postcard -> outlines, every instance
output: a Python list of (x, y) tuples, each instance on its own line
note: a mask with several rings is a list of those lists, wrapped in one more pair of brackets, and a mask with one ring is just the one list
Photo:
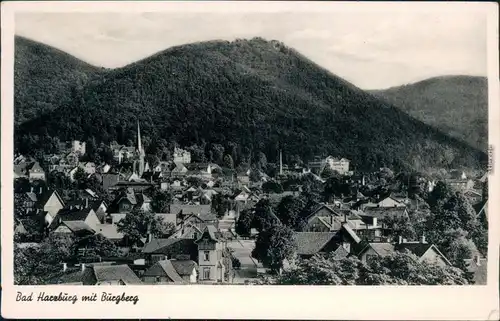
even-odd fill
[(2, 222), (2, 316), (9, 318), (120, 318), (285, 319), (490, 320), (499, 319), (499, 204), (488, 196), (500, 195), (498, 168), (500, 131), (498, 43), (498, 6), (492, 3), (356, 2), (208, 2), (124, 2), (2, 2), (1, 218)]

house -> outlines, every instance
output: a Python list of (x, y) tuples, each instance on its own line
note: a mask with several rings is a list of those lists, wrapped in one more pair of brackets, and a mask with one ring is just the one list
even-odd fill
[(181, 163), (175, 163), (175, 167), (171, 172), (171, 177), (182, 177), (187, 175), (188, 171), (188, 169)]
[(182, 149), (175, 147), (174, 150), (173, 159), (174, 163), (190, 163), (191, 161), (191, 153), (183, 149)]
[(383, 223), (385, 219), (392, 218), (408, 218), (408, 211), (406, 207), (367, 207), (362, 211), (358, 212), (358, 214), (362, 219), (365, 223), (370, 224), (374, 226), (378, 226), (378, 223)]
[(371, 242), (366, 244), (357, 254), (361, 261), (365, 262), (369, 261), (371, 257), (378, 256), (384, 257), (394, 253), (397, 251), (403, 252), (407, 250), (417, 256), (419, 262), (423, 262), (423, 261), (441, 266), (452, 266), (448, 259), (444, 256), (434, 244), (428, 244), (423, 236), (419, 242), (408, 242), (405, 240), (400, 238), (397, 243), (383, 242)]
[(115, 224), (97, 224), (95, 227), (95, 232), (96, 234), (100, 234), (106, 238), (107, 239), (115, 243), (120, 244), (124, 238), (124, 234), (120, 232), (118, 232), (117, 225)]
[(471, 259), (464, 259), (467, 268), (467, 272), (472, 273), (473, 277), (472, 277), (474, 285), (487, 285), (487, 258), (482, 258), (478, 253)]
[(60, 221), (51, 233), (56, 234), (70, 234), (76, 237), (81, 237), (89, 235), (95, 234), (95, 232), (88, 224), (83, 221), (79, 220), (68, 220), (64, 221)]
[(92, 208), (88, 207), (84, 208), (73, 208), (60, 210), (50, 226), (52, 227), (59, 226), (63, 222), (73, 221), (74, 222), (76, 221), (85, 223), (91, 229), (95, 231), (97, 227), (101, 222), (96, 214)]
[(85, 142), (81, 142), (78, 140), (73, 140), (71, 144), (71, 151), (78, 154), (79, 156), (83, 156), (85, 154), (86, 150), (86, 144)]
[(464, 192), (474, 187), (474, 181), (470, 179), (448, 179), (444, 181), (454, 190)]
[(120, 179), (120, 174), (118, 173), (104, 172), (106, 173), (102, 173), (102, 186), (104, 190), (107, 190), (117, 185)]
[(381, 207), (386, 208), (391, 207), (406, 207), (406, 204), (393, 196), (389, 196), (381, 198), (373, 203), (369, 203), (364, 206), (365, 207)]
[(95, 173), (96, 171), (96, 166), (94, 162), (83, 162), (85, 163), (80, 163), (78, 167), (82, 169), (86, 174), (90, 175)]
[(172, 259), (183, 255), (196, 262), (198, 261), (198, 248), (193, 238), (176, 238), (160, 239), (154, 238), (147, 242), (142, 250), (144, 254), (147, 265), (152, 265), (159, 261), (163, 260)]
[(102, 264), (82, 264), (72, 269), (67, 267), (67, 264), (63, 264), (63, 272), (59, 275), (53, 278), (48, 282), (49, 284), (82, 285), (140, 285), (142, 282), (129, 266), (124, 264), (120, 265)]
[(183, 219), (182, 215), (183, 216), (191, 215), (192, 214), (206, 216), (211, 214), (211, 205), (182, 204), (171, 204), (170, 207), (170, 213), (176, 214), (179, 218)]
[(329, 156), (324, 159), (316, 158), (315, 160), (308, 163), (308, 168), (313, 172), (317, 174), (321, 173), (326, 167), (332, 170), (336, 171), (342, 175), (349, 173), (349, 167), (350, 161), (345, 158), (340, 158)]
[(207, 225), (202, 234), (195, 242), (198, 248), (198, 265), (199, 269), (198, 273), (200, 282), (205, 283), (223, 283), (230, 282), (232, 277), (231, 275), (232, 265), (229, 251), (228, 251), (226, 243), (222, 240), (220, 235), (216, 235), (218, 230), (212, 225)]
[[(327, 232), (333, 230), (337, 230), (341, 227), (338, 222), (338, 218), (343, 218), (344, 215), (335, 210), (333, 207), (326, 204), (321, 203), (314, 207), (309, 214), (305, 219), (306, 223), (303, 231), (308, 232)], [(337, 228), (333, 227), (337, 223)]]
[(180, 284), (197, 283), (197, 270), (198, 268), (196, 262), (187, 258), (187, 259), (181, 256), (177, 259), (165, 260), (158, 261), (145, 271), (142, 277), (143, 282), (147, 284)]
[(464, 192), (464, 196), (468, 199), (469, 203), (473, 205), (481, 203), (483, 199), (483, 197), (482, 193), (472, 189), (470, 189)]
[(38, 201), (37, 208), (42, 212), (45, 218), (45, 222), (50, 225), (60, 210), (64, 208), (65, 206), (64, 202), (60, 195), (54, 190), (49, 190), (42, 194)]
[(146, 195), (142, 193), (138, 193), (132, 188), (127, 188), (118, 193), (115, 199), (110, 206), (109, 211), (116, 213), (127, 213), (134, 210), (151, 211), (151, 200)]
[(38, 162), (35, 162), (33, 163), (27, 167), (28, 173), (28, 177), (30, 181), (39, 180), (43, 180), (44, 182), (46, 178), (45, 173), (45, 172), (42, 168)]

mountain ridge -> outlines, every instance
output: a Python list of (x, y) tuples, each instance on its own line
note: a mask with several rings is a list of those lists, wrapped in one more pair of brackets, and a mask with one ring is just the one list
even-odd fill
[(261, 38), (247, 40), (204, 42), (170, 48), (124, 67), (93, 73), (85, 84), (71, 91), (56, 110), (51, 110), (19, 125), (16, 135), (16, 146), (21, 150), (36, 146), (36, 142), (46, 138), (96, 140), (108, 143), (113, 140), (124, 142), (135, 138), (135, 121), (139, 120), (145, 136), (154, 141), (174, 141), (183, 145), (223, 144), (227, 150), (232, 148), (239, 161), (248, 161), (261, 151), (275, 160), (278, 146), (287, 154), (289, 159), (298, 158), (305, 160), (317, 154), (339, 154), (354, 159), (354, 165), (363, 168), (373, 168), (383, 165), (405, 167), (421, 167), (424, 163), (440, 166), (483, 164), (486, 155), (456, 139), (450, 138), (439, 131), (412, 118), (391, 104), (382, 101), (325, 69), (278, 41), (267, 41)]
[(486, 152), (488, 144), (488, 87), (487, 78), (479, 76), (456, 75), (435, 77), (414, 83), (389, 88), (385, 90), (374, 90), (370, 92), (379, 98), (391, 103), (415, 118), (442, 131), (450, 136), (464, 141), (474, 147)]

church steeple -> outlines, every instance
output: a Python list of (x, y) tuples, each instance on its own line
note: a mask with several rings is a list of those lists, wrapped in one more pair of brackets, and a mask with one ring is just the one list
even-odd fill
[(137, 141), (138, 139), (137, 145), (137, 149), (139, 154), (142, 155), (144, 154), (144, 150), (143, 150), (141, 138), (140, 129), (139, 120), (137, 123)]
[(142, 177), (143, 174), (145, 169), (144, 159), (145, 157), (145, 153), (142, 144), (141, 138), (139, 120), (137, 123), (137, 151), (139, 158), (139, 164), (138, 173), (139, 177)]

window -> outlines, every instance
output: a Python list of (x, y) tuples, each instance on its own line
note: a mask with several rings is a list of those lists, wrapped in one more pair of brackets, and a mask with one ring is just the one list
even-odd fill
[(208, 267), (204, 267), (203, 270), (203, 279), (208, 280), (206, 279), (210, 279), (210, 268)]
[(204, 251), (204, 261), (209, 261), (210, 259), (210, 252), (208, 251)]

